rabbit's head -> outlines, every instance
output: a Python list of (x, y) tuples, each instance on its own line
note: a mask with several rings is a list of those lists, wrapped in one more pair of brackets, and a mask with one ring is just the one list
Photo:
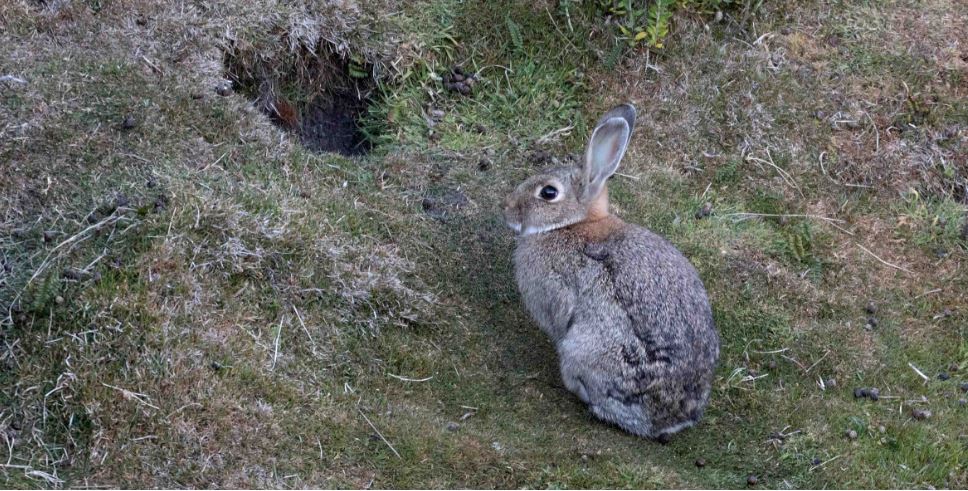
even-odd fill
[(572, 167), (559, 167), (548, 169), (525, 180), (505, 199), (504, 212), (506, 223), (520, 235), (529, 235), (554, 230), (608, 214), (608, 204), (606, 181), (615, 173), (627, 147), (634, 125), (636, 112), (631, 104), (623, 104), (608, 111), (598, 122), (590, 138), (583, 165)]

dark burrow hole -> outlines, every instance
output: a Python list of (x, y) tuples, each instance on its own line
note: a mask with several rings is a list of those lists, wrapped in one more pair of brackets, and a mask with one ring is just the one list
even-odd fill
[(349, 156), (366, 154), (372, 147), (361, 124), (361, 118), (365, 114), (376, 85), (371, 76), (372, 66), (351, 58), (346, 59), (328, 49), (320, 49), (314, 52), (304, 49), (296, 53), (291, 53), (280, 61), (270, 60), (242, 50), (227, 50), (224, 58), (227, 74), (235, 89), (248, 96), (258, 108), (268, 115), (275, 124), (296, 134), (304, 147), (316, 152), (333, 152)]

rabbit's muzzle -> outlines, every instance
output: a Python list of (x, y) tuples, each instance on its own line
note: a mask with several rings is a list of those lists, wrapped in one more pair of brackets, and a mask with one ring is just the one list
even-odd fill
[(505, 200), (503, 208), (503, 216), (506, 224), (510, 228), (517, 234), (520, 235), (522, 230), (523, 214), (519, 206), (516, 206), (509, 198)]

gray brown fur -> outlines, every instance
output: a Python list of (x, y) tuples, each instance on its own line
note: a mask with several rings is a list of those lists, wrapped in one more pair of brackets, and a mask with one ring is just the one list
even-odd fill
[[(556, 343), (564, 385), (588, 405), (594, 415), (637, 435), (660, 439), (698, 423), (707, 404), (719, 351), (719, 340), (705, 289), (694, 267), (671, 243), (642, 227), (627, 223), (608, 213), (606, 180), (614, 173), (625, 150), (635, 118), (634, 108), (626, 104), (606, 113), (593, 134), (583, 167), (550, 169), (523, 182), (504, 203), (507, 223), (521, 233), (514, 255), (516, 281), (525, 304), (536, 323)], [(539, 196), (541, 188), (550, 184), (560, 191), (560, 198), (551, 203)]]

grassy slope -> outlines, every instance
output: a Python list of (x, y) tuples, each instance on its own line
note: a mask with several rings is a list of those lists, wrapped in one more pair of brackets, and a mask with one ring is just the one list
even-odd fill
[[(964, 52), (955, 35), (965, 20), (951, 2), (893, 2), (868, 6), (828, 2), (766, 10), (750, 25), (704, 24), (684, 15), (660, 59), (636, 52), (612, 67), (608, 37), (584, 13), (555, 7), (462, 6), (443, 1), (400, 8), (380, 28), (405, 41), (400, 81), (371, 115), (383, 146), (363, 160), (311, 155), (292, 145), (239, 95), (219, 97), (221, 48), (241, 40), (268, 54), (287, 49), (278, 32), (311, 45), (315, 29), (344, 39), (374, 60), (393, 58), (378, 42), (309, 8), (221, 3), (206, 8), (101, 2), (48, 11), (8, 1), (2, 7), (2, 70), (29, 81), (0, 91), (2, 187), (3, 302), (9, 302), (41, 266), (1, 330), (0, 429), (13, 454), (2, 472), (5, 486), (71, 485), (200, 486), (743, 487), (749, 473), (770, 487), (966, 487), (965, 409), (956, 383), (967, 381), (964, 204), (966, 118)], [(510, 279), (510, 238), (496, 213), (499, 197), (551, 155), (579, 152), (590, 122), (605, 106), (632, 100), (644, 114), (622, 174), (612, 186), (615, 211), (669, 237), (694, 261), (708, 285), (725, 345), (714, 399), (704, 423), (664, 447), (631, 437), (594, 421), (558, 381), (553, 349), (523, 314)], [(436, 92), (426, 73), (454, 61), (481, 69), (485, 83), (471, 99)], [(446, 198), (458, 191), (469, 200), (437, 221), (424, 212), (425, 197)], [(843, 222), (793, 218), (742, 219), (741, 212), (823, 215)], [(957, 365), (951, 381), (923, 383), (907, 362), (932, 376)], [(880, 387), (880, 402), (853, 400), (856, 386)], [(446, 113), (431, 133), (422, 114), (430, 105)], [(867, 302), (877, 304), (877, 327), (865, 330)], [(715, 205), (712, 217), (696, 221), (692, 215), (707, 200)], [(338, 19), (371, 19), (348, 5)], [(930, 420), (913, 421), (911, 408), (930, 408)], [(98, 279), (63, 273), (90, 265)], [(133, 130), (119, 127), (126, 113), (138, 119)], [(838, 380), (837, 387), (820, 390), (817, 378)], [(886, 266), (859, 247), (905, 270)]]

